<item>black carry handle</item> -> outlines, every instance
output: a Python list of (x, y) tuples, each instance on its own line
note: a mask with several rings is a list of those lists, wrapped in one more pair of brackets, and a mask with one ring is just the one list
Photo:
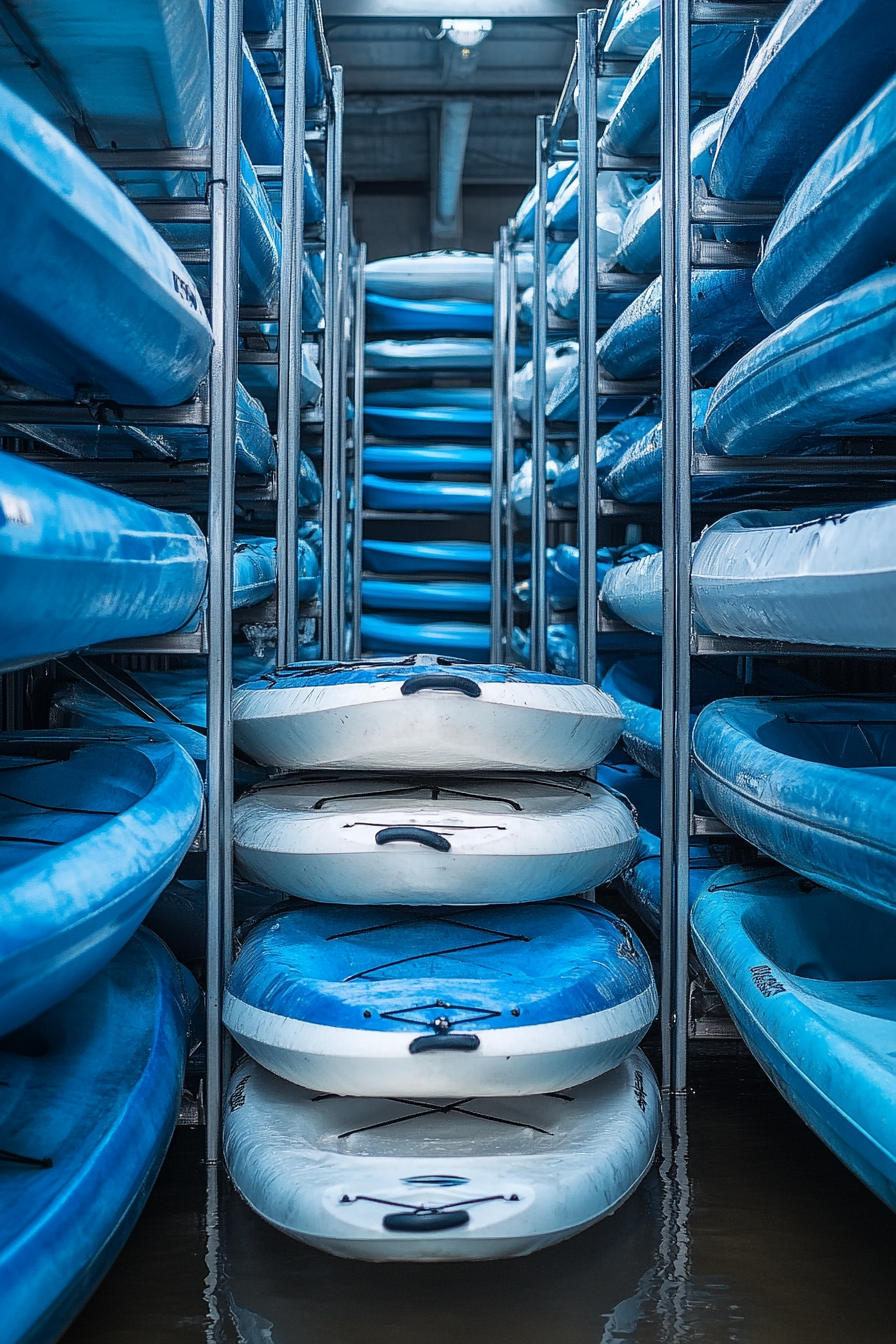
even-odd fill
[(465, 1210), (456, 1209), (447, 1211), (427, 1210), (416, 1213), (412, 1212), (388, 1214), (383, 1218), (383, 1226), (387, 1231), (418, 1233), (416, 1232), (437, 1232), (463, 1226), (469, 1222), (469, 1215)]
[(472, 1052), (480, 1047), (480, 1039), (477, 1035), (470, 1033), (461, 1033), (453, 1035), (448, 1032), (440, 1032), (434, 1035), (424, 1035), (414, 1038), (409, 1045), (409, 1053), (415, 1054), (439, 1050), (452, 1050), (466, 1052)]
[(377, 845), (383, 845), (396, 842), (409, 841), (421, 844), (441, 852), (449, 852), (451, 848), (449, 840), (436, 832), (423, 827), (408, 825), (398, 825), (384, 828), (376, 833), (375, 840)]
[(481, 696), (481, 687), (473, 679), (455, 674), (420, 674), (407, 679), (401, 686), (401, 695), (407, 696), (426, 689), (458, 691), (471, 698), (477, 698)]

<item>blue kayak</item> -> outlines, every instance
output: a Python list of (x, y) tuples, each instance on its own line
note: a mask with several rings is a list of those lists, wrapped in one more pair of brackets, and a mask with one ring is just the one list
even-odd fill
[[(177, 461), (203, 461), (208, 459), (208, 432), (205, 428), (177, 427), (160, 428), (111, 422), (91, 425), (53, 424), (29, 425), (15, 421), (14, 405), (7, 403), (8, 419), (4, 431), (35, 439), (71, 457), (129, 460), (136, 454), (143, 458)], [(236, 469), (239, 474), (265, 475), (276, 466), (276, 452), (263, 405), (238, 382), (236, 389)], [(320, 482), (310, 461), (301, 453), (303, 493), (308, 496), (320, 491)]]
[(417, 909), (310, 904), (274, 915), (251, 930), (240, 950), (228, 980), (223, 1019), (238, 1042), (266, 1068), (305, 1086), (355, 1095), (456, 1095), (455, 1087), (478, 1096), (531, 1094), (572, 1085), (616, 1067), (640, 1040), (657, 1010), (656, 992), (648, 955), (624, 922), (593, 903), (574, 899), (477, 908), (474, 920), (451, 908)]
[[(757, 33), (767, 31), (768, 25), (738, 22), (727, 24), (700, 24), (692, 27), (691, 56), (692, 118), (695, 122), (706, 116), (719, 101), (730, 98), (742, 77), (745, 60), (757, 41)], [(643, 58), (630, 80), (601, 138), (601, 148), (608, 153), (621, 156), (654, 155), (659, 152), (660, 86), (660, 40), (658, 37)]]
[(754, 277), (754, 288), (761, 309), (773, 325), (782, 326), (796, 316), (891, 263), (895, 256), (892, 222), (896, 204), (896, 76), (881, 89), (822, 154), (802, 180), (773, 227)]
[(490, 649), (490, 630), (487, 624), (450, 621), (422, 621), (413, 617), (387, 616), (364, 613), (361, 618), (362, 644), (365, 652), (410, 654), (419, 652), (441, 654), (473, 659), (487, 657)]
[(109, 730), (100, 732), (41, 730), (0, 737), (0, 863), (4, 873), (0, 943), (0, 1034), (13, 1030), (76, 990), (120, 950), (178, 867), (199, 826), (202, 803), (201, 781), (192, 761), (179, 746), (158, 734)]
[[(611, 430), (598, 439), (595, 447), (596, 455), (596, 469), (598, 481), (603, 482), (627, 448), (640, 440), (660, 423), (658, 417), (642, 415), (623, 419)], [(579, 460), (577, 454), (562, 466), (558, 475), (548, 488), (548, 500), (557, 507), (578, 508)]]
[(464, 541), (403, 542), (388, 540), (377, 540), (365, 537), (363, 541), (363, 563), (365, 568), (376, 572), (397, 574), (446, 573), (489, 574), (491, 560), (491, 548), (487, 543)]
[(191, 396), (206, 372), (213, 337), (192, 278), (169, 247), (122, 192), (64, 136), (12, 92), (0, 85), (0, 192), (5, 263), (0, 278), (0, 365), (16, 378), (51, 395), (66, 398), (89, 395), (125, 403), (172, 405)]
[(896, 32), (890, 0), (792, 0), (747, 70), (727, 110), (711, 176), (712, 193), (730, 199), (786, 197), (822, 151), (879, 86), (896, 71)]
[[(771, 329), (760, 310), (753, 292), (751, 271), (744, 269), (694, 270), (691, 281), (691, 365), (693, 373), (700, 373), (724, 354), (733, 364), (769, 334)], [(600, 362), (610, 376), (619, 379), (635, 379), (659, 374), (662, 312), (662, 280), (658, 275), (602, 336), (598, 348)]]
[(261, 537), (235, 539), (233, 550), (233, 608), (250, 606), (262, 601), (273, 594), (276, 583), (276, 543), (274, 539)]
[(405, 442), (401, 444), (368, 445), (364, 450), (364, 467), (375, 474), (397, 472), (403, 475), (427, 475), (433, 473), (490, 473), (492, 462), (491, 447), (462, 444), (418, 444)]
[(490, 606), (490, 584), (448, 579), (419, 582), (364, 578), (362, 582), (362, 605), (365, 610), (414, 610), (426, 612), (459, 611), (489, 612)]
[(173, 1132), (179, 1111), (191, 997), (177, 963), (156, 936), (140, 930), (115, 958), (69, 999), (0, 1042), (0, 1064), (4, 1084), (0, 1098), (0, 1145), (3, 1151), (0, 1192), (4, 1213), (0, 1242), (0, 1274), (4, 1287), (4, 1338), (11, 1344), (42, 1344), (57, 1340), (97, 1287), (124, 1244), (150, 1192)]
[[(279, 395), (279, 371), (276, 364), (254, 364), (241, 359), (239, 365), (240, 378), (247, 391), (260, 402), (268, 416), (275, 420), (278, 411)], [(320, 401), (323, 381), (317, 365), (311, 357), (307, 349), (303, 348), (301, 357), (299, 397), (301, 408), (312, 407)], [(244, 335), (240, 337), (241, 348), (250, 349), (255, 343), (251, 337)], [(276, 340), (272, 342), (257, 342), (263, 347), (273, 345), (276, 349)]]
[[(662, 184), (658, 180), (637, 200), (625, 219), (620, 234), (615, 260), (625, 269), (636, 274), (655, 274), (661, 270), (661, 226), (660, 219)], [(719, 111), (701, 121), (691, 133), (690, 161), (692, 178), (708, 180), (724, 112)]]
[(417, 510), (465, 513), (488, 513), (490, 508), (491, 485), (465, 482), (435, 481), (408, 481), (365, 474), (362, 479), (364, 505), (368, 508), (386, 510)]
[(3, 628), (2, 671), (37, 663), (77, 648), (114, 639), (166, 633), (180, 628), (197, 612), (205, 587), (207, 560), (206, 542), (196, 523), (186, 514), (166, 512), (8, 454), (0, 454), (0, 607)]
[[(537, 195), (535, 186), (533, 186), (522, 202), (515, 217), (517, 238), (522, 241), (531, 240), (534, 236), (534, 223)], [(547, 172), (546, 193), (548, 202), (553, 201), (564, 183), (577, 164), (576, 160), (563, 160), (550, 165)]]
[[(604, 478), (603, 485), (606, 493), (617, 499), (632, 502), (659, 502), (661, 496), (663, 428), (660, 420), (651, 417), (651, 424), (639, 437), (629, 440)], [(707, 452), (704, 428), (707, 410), (712, 394), (710, 389), (699, 389), (692, 394), (692, 409), (695, 452)], [(695, 477), (691, 491), (696, 499), (719, 489), (710, 478)], [(740, 477), (728, 484), (736, 489), (743, 485)], [(634, 427), (638, 418), (632, 417), (630, 424)]]
[(283, 132), (275, 113), (266, 87), (244, 37), (242, 43), (243, 62), (242, 69), (242, 97), (241, 138), (249, 157), (255, 165), (283, 165)]
[(491, 435), (491, 390), (486, 388), (432, 389), (420, 388), (367, 394), (365, 398), (366, 425), (370, 432), (386, 438), (434, 439), (489, 440)]
[(693, 734), (693, 770), (709, 806), (736, 832), (775, 859), (816, 882), (891, 911), (896, 907), (896, 830), (892, 825), (896, 809), (896, 705), (876, 701), (841, 699), (776, 700), (751, 698), (720, 702), (702, 711)]
[[(560, 676), (573, 677), (578, 676), (578, 625), (565, 622), (548, 624), (546, 639), (548, 664), (552, 672)], [(654, 651), (658, 646), (658, 640), (635, 631), (618, 633), (602, 634), (599, 638), (598, 667), (598, 680), (621, 656)], [(530, 631), (514, 626), (512, 646), (515, 653), (525, 665), (530, 661)]]
[(603, 48), (606, 55), (617, 57), (642, 57), (650, 48), (660, 33), (660, 0), (621, 0), (614, 12), (607, 30), (602, 34)]
[[(605, 764), (597, 766), (597, 777), (600, 783), (621, 793), (631, 801), (637, 810), (640, 824), (638, 847), (633, 863), (615, 879), (615, 884), (632, 910), (636, 912), (655, 936), (660, 937), (661, 908), (660, 781), (637, 766)], [(709, 873), (718, 870), (720, 864), (709, 847), (692, 843), (689, 852), (689, 904), (693, 905)]]
[(691, 924), (695, 948), (752, 1053), (791, 1106), (848, 1168), (891, 1208), (896, 1210), (896, 1065), (893, 1054), (893, 1022), (896, 1011), (896, 923), (891, 916), (857, 904), (839, 892), (818, 887), (780, 868), (727, 867), (707, 880), (692, 913)]
[[(181, 963), (192, 963), (206, 959), (207, 903), (207, 889), (205, 880), (176, 878), (165, 888), (143, 921), (143, 925), (164, 941)], [(234, 926), (256, 919), (282, 900), (281, 893), (236, 879), (233, 884)]]
[(862, 432), (860, 418), (890, 413), (896, 408), (896, 269), (886, 269), (871, 276), (798, 317), (760, 343), (726, 374), (714, 391), (706, 415), (706, 440), (718, 451), (733, 455), (761, 456), (799, 447), (799, 440), (811, 441), (812, 435)]
[(365, 364), (367, 368), (388, 371), (470, 370), (491, 368), (493, 351), (492, 340), (485, 338), (470, 337), (466, 339), (454, 338), (435, 338), (403, 341), (389, 338), (365, 344)]
[[(579, 320), (579, 279), (578, 238), (568, 248), (556, 264), (548, 269), (547, 289), (549, 306), (557, 315), (570, 320)], [(613, 322), (627, 307), (634, 296), (630, 293), (599, 290), (591, 301), (596, 301), (598, 325), (606, 326)], [(522, 311), (520, 317), (522, 321), (527, 321)]]
[[(659, 657), (640, 657), (615, 662), (601, 681), (601, 686), (616, 702), (625, 717), (622, 739), (626, 750), (635, 762), (650, 773), (659, 776), (661, 767), (661, 665)], [(704, 706), (728, 696), (743, 694), (744, 684), (737, 676), (736, 659), (693, 661), (691, 687), (692, 704), (691, 727)], [(755, 660), (750, 688), (764, 693), (799, 695), (817, 689), (805, 679), (781, 666)], [(692, 786), (696, 791), (701, 778), (692, 770)], [(640, 634), (642, 640), (650, 637)]]
[[(579, 548), (565, 543), (546, 550), (546, 591), (549, 604), (555, 610), (570, 610), (577, 607), (580, 576), (580, 557)], [(598, 583), (602, 584), (609, 571), (616, 565), (652, 553), (656, 548), (645, 543), (627, 547), (602, 547), (598, 549), (596, 559)], [(529, 603), (529, 583), (526, 579), (515, 587), (515, 593), (525, 605)]]
[(366, 319), (368, 332), (378, 334), (393, 334), (400, 336), (406, 333), (451, 334), (490, 334), (493, 326), (493, 304), (464, 300), (436, 300), (425, 301), (397, 298), (382, 294), (368, 293), (366, 297)]

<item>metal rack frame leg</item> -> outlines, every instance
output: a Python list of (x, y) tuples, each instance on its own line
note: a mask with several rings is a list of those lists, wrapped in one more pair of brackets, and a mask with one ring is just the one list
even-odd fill
[(342, 67), (333, 66), (332, 105), (329, 109), (325, 193), (326, 231), (325, 280), (325, 303), (322, 484), (321, 625), (322, 658), (327, 659), (341, 656), (337, 628), (338, 614), (337, 567), (341, 560), (341, 548), (337, 547), (338, 535), (337, 507), (339, 447), (338, 442), (343, 411), (339, 404), (342, 335), (339, 329), (339, 240), (341, 203), (343, 76)]
[(364, 390), (365, 328), (365, 294), (366, 244), (360, 243), (356, 257), (354, 281), (353, 371), (353, 490), (352, 577), (352, 658), (359, 658), (361, 653), (361, 577), (363, 566), (363, 491), (362, 487), (364, 442)]
[(504, 376), (505, 380), (502, 399), (506, 408), (504, 420), (505, 441), (503, 446), (504, 462), (504, 484), (502, 505), (504, 512), (504, 656), (508, 661), (512, 654), (514, 624), (513, 595), (515, 578), (514, 535), (514, 518), (509, 486), (514, 474), (515, 454), (513, 396), (513, 381), (516, 363), (517, 318), (516, 313), (516, 240), (511, 226), (506, 227), (507, 251), (507, 262), (504, 275), (506, 288), (505, 297), (507, 316), (507, 344)]
[(533, 373), (531, 419), (531, 462), (532, 468), (530, 550), (530, 667), (543, 673), (547, 667), (546, 557), (546, 431), (545, 411), (546, 397), (547, 295), (546, 230), (547, 180), (546, 138), (549, 118), (541, 116), (536, 119), (537, 133), (535, 234), (533, 277)]
[(506, 378), (507, 302), (506, 270), (507, 264), (507, 229), (502, 226), (498, 242), (493, 247), (493, 318), (491, 478), (490, 525), (490, 662), (497, 663), (503, 661), (503, 616), (502, 593), (503, 571), (502, 543), (503, 461), (507, 407), (505, 393)]

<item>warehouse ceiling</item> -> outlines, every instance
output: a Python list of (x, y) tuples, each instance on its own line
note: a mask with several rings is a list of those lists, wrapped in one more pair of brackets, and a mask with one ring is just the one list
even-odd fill
[[(356, 233), (368, 246), (370, 258), (451, 245), (490, 251), (500, 225), (511, 215), (535, 177), (535, 116), (552, 111), (574, 51), (577, 0), (509, 0), (505, 3), (438, 5), (419, 0), (324, 0), (323, 11), (332, 60), (345, 70), (344, 171), (354, 190)], [(478, 21), (479, 33), (459, 27), (462, 18)], [(445, 32), (442, 20), (455, 21), (455, 33)]]

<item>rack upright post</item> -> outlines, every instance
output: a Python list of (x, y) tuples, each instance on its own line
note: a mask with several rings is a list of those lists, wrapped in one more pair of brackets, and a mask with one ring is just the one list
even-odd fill
[(343, 87), (343, 69), (335, 65), (332, 69), (332, 104), (328, 109), (328, 127), (325, 195), (326, 233), (325, 278), (325, 303), (322, 484), (323, 488), (321, 576), (321, 652), (324, 659), (341, 656), (341, 633), (338, 628), (338, 567), (342, 562), (342, 549), (338, 532), (338, 506), (340, 446), (339, 441), (344, 411), (340, 403), (343, 334), (340, 330), (339, 314), (341, 310), (339, 244), (341, 204)]
[(536, 162), (536, 194), (533, 271), (533, 370), (531, 424), (531, 466), (532, 470), (530, 548), (530, 667), (543, 673), (547, 667), (546, 552), (546, 420), (547, 276), (546, 243), (547, 168), (546, 141), (548, 118), (541, 116), (536, 119), (537, 135)]
[(513, 382), (516, 365), (517, 311), (516, 260), (517, 242), (515, 229), (511, 221), (505, 228), (506, 265), (504, 273), (505, 293), (504, 301), (507, 318), (504, 378), (500, 394), (505, 409), (503, 419), (505, 437), (502, 448), (504, 460), (504, 488), (503, 492), (504, 528), (504, 657), (508, 662), (511, 656), (514, 626), (513, 593), (515, 576), (514, 567), (514, 514), (510, 493), (515, 464), (515, 451)]
[(507, 228), (502, 226), (498, 242), (493, 246), (493, 326), (491, 467), (490, 538), (490, 662), (497, 663), (503, 661), (502, 548), (503, 456), (504, 452), (506, 403), (504, 395), (507, 329)]
[(353, 409), (354, 415), (352, 429), (353, 453), (353, 503), (352, 562), (351, 566), (352, 586), (351, 656), (359, 659), (361, 652), (361, 593), (363, 561), (363, 503), (364, 403), (365, 319), (365, 290), (366, 244), (362, 243), (358, 246), (355, 262), (354, 285), (353, 368)]

